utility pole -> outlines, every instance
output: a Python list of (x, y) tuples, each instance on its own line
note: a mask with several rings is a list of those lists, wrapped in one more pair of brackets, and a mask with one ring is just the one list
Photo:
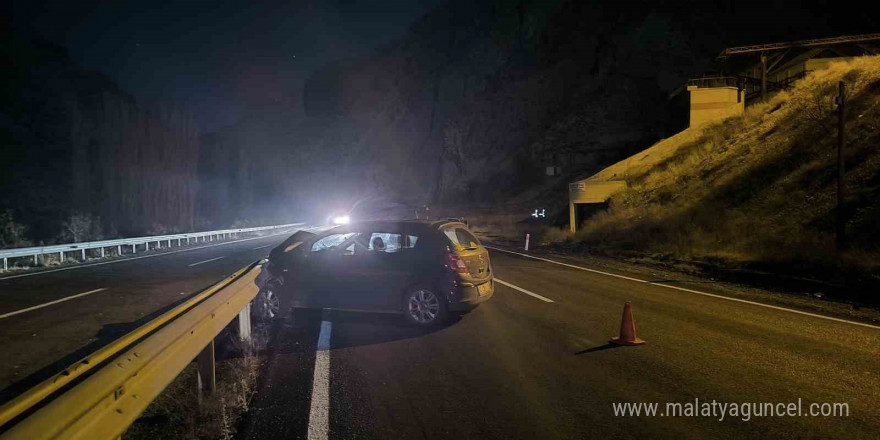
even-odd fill
[(845, 113), (845, 82), (839, 81), (839, 95), (836, 100), (838, 107), (838, 163), (837, 196), (836, 241), (838, 251), (844, 250), (846, 245), (845, 238), (844, 191), (845, 191), (844, 181), (845, 169), (844, 157)]
[(767, 85), (766, 77), (767, 75), (767, 58), (766, 53), (762, 52), (760, 56), (761, 66), (761, 101), (766, 103)]

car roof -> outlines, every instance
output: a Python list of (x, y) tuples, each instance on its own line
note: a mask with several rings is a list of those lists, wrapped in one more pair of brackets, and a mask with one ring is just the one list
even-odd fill
[(428, 233), (436, 231), (445, 226), (450, 225), (459, 225), (462, 227), (466, 227), (464, 223), (447, 220), (373, 220), (371, 221), (358, 221), (354, 222), (327, 230), (323, 235), (328, 235), (338, 233), (341, 231), (349, 231), (359, 229), (363, 229), (389, 232), (404, 231), (416, 233)]
[(427, 230), (436, 230), (445, 225), (459, 222), (451, 221), (443, 219), (445, 220), (383, 220), (369, 221), (353, 222), (352, 225), (356, 225), (360, 227), (377, 228), (390, 228), (414, 230), (424, 229)]

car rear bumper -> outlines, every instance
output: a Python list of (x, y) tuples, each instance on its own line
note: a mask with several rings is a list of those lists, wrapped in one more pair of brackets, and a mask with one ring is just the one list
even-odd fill
[[(448, 296), (448, 309), (451, 311), (466, 311), (474, 308), (481, 303), (486, 301), (494, 295), (494, 279), (490, 278), (489, 280), (479, 284), (469, 284), (462, 283), (452, 290)], [(479, 285), (488, 284), (488, 290), (481, 295), (478, 291)]]

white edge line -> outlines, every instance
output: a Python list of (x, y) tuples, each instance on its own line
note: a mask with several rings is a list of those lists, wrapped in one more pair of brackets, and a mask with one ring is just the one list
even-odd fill
[(517, 255), (585, 271), (633, 281), (697, 294), (720, 299), (754, 305), (772, 309), (794, 313), (807, 316), (876, 329), (880, 330), (880, 326), (817, 314), (768, 304), (699, 291), (691, 289), (643, 280), (587, 268), (521, 253), (493, 247), (485, 246), (490, 249)]
[(513, 289), (534, 297), (538, 299), (549, 303), (553, 303), (554, 301), (550, 299), (540, 295), (519, 287), (499, 279), (497, 277), (493, 280), (498, 283)]
[(269, 244), (261, 246), (251, 249), (253, 250), (257, 250), (265, 248), (274, 245), (272, 244)]
[(308, 431), (307, 438), (311, 440), (324, 440), (329, 438), (329, 393), (330, 337), (333, 324), (329, 321), (322, 321), (318, 342), (313, 377), (313, 386), (310, 405)]
[(0, 315), (0, 319), (4, 319), (13, 316), (42, 308), (55, 304), (88, 295), (106, 290), (106, 288), (101, 288), (93, 290), (73, 295), (38, 305), (15, 311)]
[(214, 261), (225, 258), (225, 256), (220, 256), (222, 257), (218, 257), (206, 260), (188, 265), (188, 267), (191, 267), (206, 263)]
[[(30, 276), (34, 276), (56, 272), (83, 268), (123, 262), (168, 255), (219, 246), (271, 237), (279, 235), (286, 235), (290, 233), (280, 233), (225, 242), (205, 246), (183, 249), (172, 251), (134, 257), (130, 257), (108, 261), (101, 262), (90, 264), (76, 265), (54, 269), (16, 275), (0, 278), (1, 281)], [(307, 230), (307, 227), (300, 230)]]

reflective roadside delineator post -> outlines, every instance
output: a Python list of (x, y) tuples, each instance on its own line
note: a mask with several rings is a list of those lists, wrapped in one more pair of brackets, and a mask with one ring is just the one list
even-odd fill
[(625, 304), (623, 312), (619, 336), (615, 338), (610, 339), (609, 343), (617, 345), (623, 345), (632, 346), (645, 344), (645, 341), (637, 337), (632, 311), (631, 302), (627, 301)]
[(529, 250), (529, 244), (530, 234), (527, 233), (525, 239), (525, 243), (524, 250), (527, 251)]

